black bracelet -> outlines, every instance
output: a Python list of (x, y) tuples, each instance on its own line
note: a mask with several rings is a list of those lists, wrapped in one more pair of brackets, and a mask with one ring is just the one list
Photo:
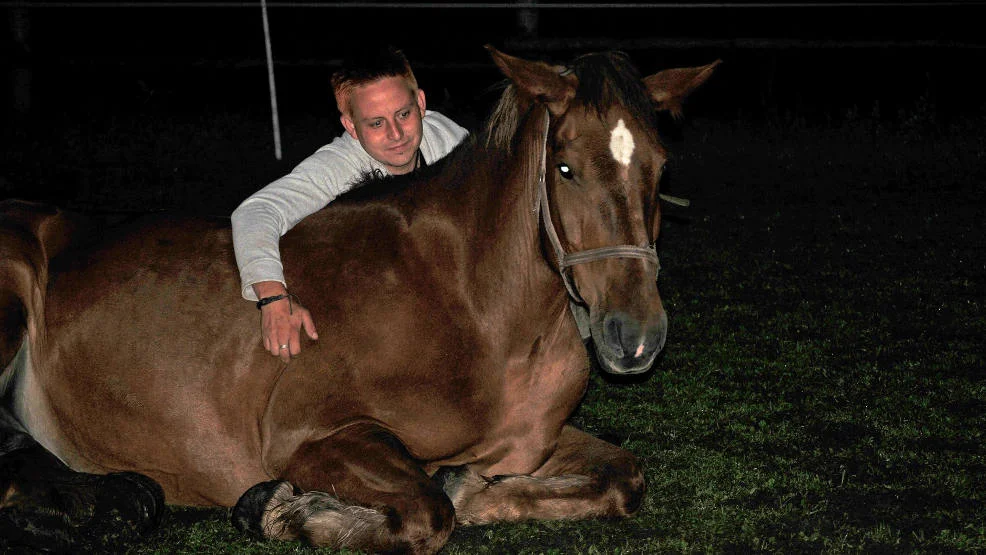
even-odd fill
[(266, 305), (289, 297), (289, 294), (282, 294), (278, 295), (267, 297), (261, 299), (255, 304), (258, 310), (262, 309), (262, 307)]

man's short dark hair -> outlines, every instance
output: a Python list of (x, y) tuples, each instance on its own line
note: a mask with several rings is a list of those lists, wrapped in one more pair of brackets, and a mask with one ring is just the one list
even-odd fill
[(391, 46), (369, 51), (362, 49), (354, 55), (346, 58), (342, 67), (331, 76), (331, 82), (338, 109), (343, 115), (348, 115), (350, 110), (349, 103), (350, 94), (354, 88), (387, 77), (404, 77), (413, 92), (417, 90), (417, 82), (409, 63), (403, 52)]

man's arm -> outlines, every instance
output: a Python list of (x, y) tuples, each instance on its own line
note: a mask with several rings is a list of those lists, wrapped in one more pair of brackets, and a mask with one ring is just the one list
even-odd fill
[(231, 217), (235, 257), (240, 273), (243, 298), (257, 301), (252, 285), (264, 281), (275, 281), (285, 284), (279, 249), (279, 239), (299, 222), (320, 209), (348, 189), (362, 173), (366, 164), (362, 158), (367, 157), (356, 142), (342, 137), (303, 160), (291, 173), (271, 183), (248, 198), (236, 208)]
[(268, 185), (244, 201), (231, 215), (234, 250), (241, 277), (243, 298), (254, 301), (282, 296), (279, 300), (266, 303), (260, 308), (262, 342), (266, 350), (286, 362), (301, 351), (301, 328), (312, 339), (317, 339), (317, 332), (309, 311), (300, 304), (297, 298), (288, 296), (279, 249), (280, 237), (307, 216), (317, 211), (347, 189), (360, 173), (357, 159), (347, 159), (344, 139), (341, 144), (324, 147), (301, 163), (289, 174)]

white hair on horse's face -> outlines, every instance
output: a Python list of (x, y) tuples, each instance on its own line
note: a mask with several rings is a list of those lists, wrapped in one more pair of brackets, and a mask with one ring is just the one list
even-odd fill
[(633, 135), (625, 125), (622, 117), (611, 131), (610, 150), (612, 155), (615, 160), (625, 168), (629, 166), (635, 146)]

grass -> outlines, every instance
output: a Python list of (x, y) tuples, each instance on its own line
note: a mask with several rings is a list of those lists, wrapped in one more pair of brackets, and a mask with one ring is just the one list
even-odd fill
[[(537, 522), (456, 529), (444, 554), (508, 553), (813, 552), (986, 552), (986, 374), (981, 341), (986, 333), (986, 259), (981, 231), (986, 212), (983, 119), (945, 126), (917, 116), (890, 122), (854, 117), (825, 123), (693, 121), (676, 144), (668, 191), (693, 200), (691, 209), (666, 208), (663, 233), (661, 286), (671, 320), (668, 344), (654, 371), (643, 379), (617, 383), (596, 372), (574, 422), (590, 432), (607, 435), (643, 459), (649, 491), (639, 516), (625, 521)], [(118, 192), (114, 184), (92, 182), (88, 190), (73, 190), (78, 202), (114, 206), (181, 203), (186, 195), (204, 195), (223, 210), (284, 166), (269, 163), (241, 164), (221, 144), (235, 144), (241, 133), (256, 132), (253, 121), (226, 117), (217, 123), (217, 158), (211, 166), (180, 148), (197, 124), (168, 126), (168, 139), (139, 133), (178, 172), (164, 188), (165, 165), (142, 169), (161, 189)], [(174, 507), (162, 528), (128, 550), (134, 553), (289, 553), (314, 551), (299, 544), (254, 541), (236, 534), (223, 511)], [(55, 183), (59, 172), (29, 153), (8, 177)], [(110, 152), (119, 168), (130, 167), (124, 144), (87, 154), (95, 159), (82, 174), (98, 176)], [(202, 188), (228, 182), (220, 198)], [(112, 142), (115, 135), (109, 128), (97, 137)], [(70, 184), (79, 173), (62, 167)]]

